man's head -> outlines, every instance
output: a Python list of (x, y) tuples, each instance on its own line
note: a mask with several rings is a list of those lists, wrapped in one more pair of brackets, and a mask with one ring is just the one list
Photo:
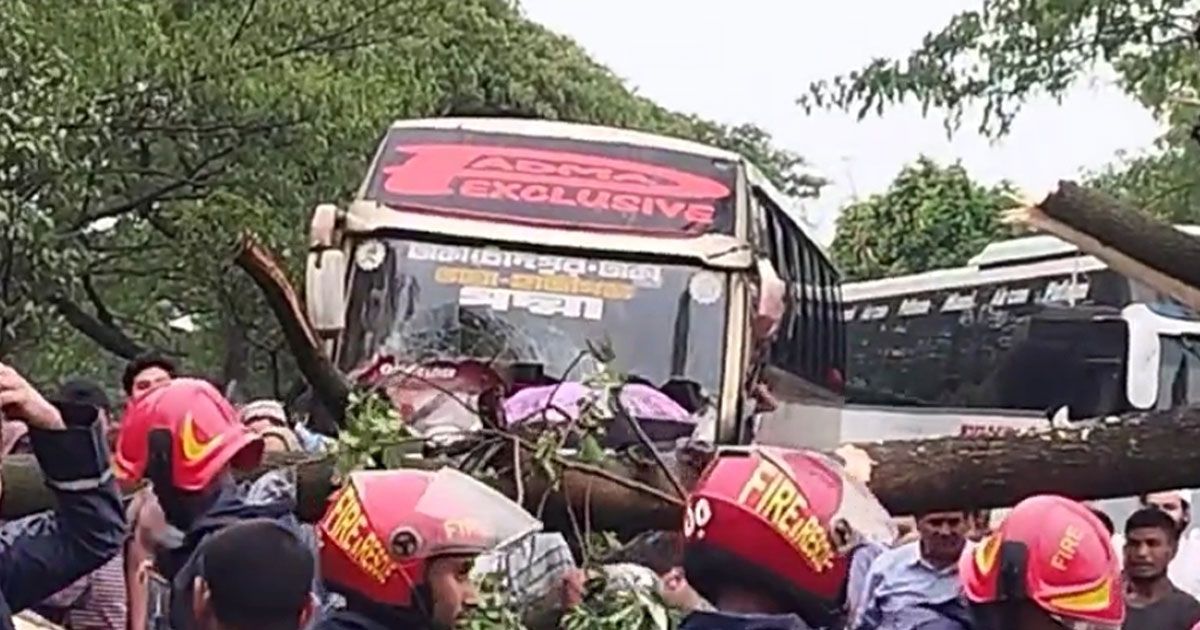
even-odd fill
[(139, 395), (159, 384), (169, 381), (177, 376), (178, 368), (174, 361), (165, 356), (156, 354), (145, 354), (136, 358), (127, 364), (122, 376), (122, 384), (125, 394), (130, 397)]
[(647, 567), (660, 577), (662, 588), (662, 597), (668, 605), (681, 610), (691, 610), (696, 608), (702, 599), (690, 585), (687, 580), (683, 569), (685, 540), (680, 532), (658, 531), (650, 531), (637, 536), (606, 559), (604, 563), (631, 563)]
[(457, 620), (468, 608), (476, 605), (478, 598), (477, 589), (470, 576), (476, 554), (443, 556), (429, 561), (426, 570), (426, 583), (429, 589), (429, 597), (432, 609), (429, 613), (433, 628), (454, 628)]
[[(423, 624), (450, 628), (465, 609), (476, 603), (477, 592), (469, 577), (476, 556), (494, 550), (505, 541), (517, 540), (535, 532), (540, 524), (518, 504), (502, 494), (454, 468), (445, 467), (435, 472), (409, 469), (352, 472), (339, 490), (331, 497), (325, 514), (316, 526), (322, 576), (328, 588), (346, 597), (348, 608), (369, 614), (389, 610), (395, 615), (420, 618)], [(388, 551), (378, 564), (368, 566), (360, 560), (362, 541), (374, 539), (379, 547)], [(364, 525), (356, 530), (344, 525), (358, 518)]]
[(263, 436), (267, 452), (297, 452), (302, 450), (299, 440), (289, 425), (287, 416), (283, 404), (275, 400), (264, 399), (254, 401), (243, 406), (239, 411), (239, 419), (247, 428), (256, 433)]
[(1167, 513), (1177, 524), (1180, 531), (1186, 530), (1190, 523), (1190, 492), (1183, 490), (1171, 490), (1146, 494), (1139, 497), (1142, 507), (1155, 507)]
[(916, 521), (918, 531), (920, 536), (921, 555), (928, 561), (939, 566), (946, 566), (958, 561), (967, 540), (967, 534), (970, 528), (970, 521), (965, 511), (948, 511), (944, 512), (931, 512), (918, 515)]
[(264, 447), (261, 437), (247, 430), (237, 419), (236, 412), (227, 400), (207, 382), (178, 377), (133, 398), (126, 408), (113, 458), (114, 472), (125, 484), (134, 484), (144, 479), (151, 480), (160, 504), (169, 521), (177, 527), (185, 528), (208, 507), (224, 487), (232, 483), (231, 468), (251, 469), (261, 462)]
[(981, 630), (1088, 628), (1092, 630), (1118, 630), (1124, 621), (1125, 611), (1124, 598), (1120, 588), (1120, 568), (1109, 533), (1087, 506), (1067, 498), (1053, 495), (1036, 495), (1015, 505), (992, 534), (959, 560), (959, 578), (977, 627)]
[(306, 625), (314, 611), (315, 598), (311, 590), (315, 569), (314, 557), (308, 545), (292, 532), (272, 520), (255, 519), (228, 526), (204, 542), (199, 551), (198, 575), (193, 593), (193, 610), (203, 630), (298, 630)]
[(1179, 534), (1176, 523), (1167, 513), (1159, 509), (1151, 507), (1141, 509), (1133, 513), (1127, 520), (1125, 526), (1124, 565), (1126, 574), (1131, 581), (1154, 581), (1166, 576), (1167, 567), (1176, 553)]

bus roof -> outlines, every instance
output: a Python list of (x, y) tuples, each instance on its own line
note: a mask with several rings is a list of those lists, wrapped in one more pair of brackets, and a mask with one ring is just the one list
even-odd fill
[(427, 119), (396, 120), (390, 128), (460, 129), (488, 133), (504, 133), (516, 135), (549, 137), (640, 146), (669, 150), (731, 161), (740, 161), (743, 157), (734, 152), (688, 140), (638, 131), (587, 124), (539, 119), (509, 118), (431, 118)]
[[(1009, 282), (1020, 279), (1090, 272), (1106, 268), (1105, 264), (1093, 256), (1081, 254), (1076, 246), (1051, 235), (1038, 235), (990, 243), (964, 267), (939, 269), (921, 273), (843, 284), (843, 298), (847, 303), (915, 294), (967, 288)], [(1182, 225), (1175, 227), (1189, 234), (1200, 235), (1200, 226)]]
[[(464, 117), (450, 118), (404, 119), (393, 122), (390, 128), (460, 129), (485, 133), (503, 133), (515, 135), (549, 137), (645, 147), (673, 151), (740, 163), (745, 167), (749, 183), (759, 189), (790, 217), (814, 245), (828, 258), (828, 254), (812, 234), (796, 200), (782, 193), (762, 172), (760, 168), (741, 154), (717, 147), (689, 140), (640, 131), (597, 125), (540, 119), (511, 118)], [(811, 174), (819, 174), (813, 168)]]
[[(983, 251), (968, 261), (968, 266), (987, 267), (1024, 262), (1054, 257), (1062, 257), (1079, 252), (1078, 247), (1051, 235), (1035, 235), (994, 242), (987, 245)], [(1200, 225), (1176, 225), (1176, 229), (1192, 235), (1200, 235)]]

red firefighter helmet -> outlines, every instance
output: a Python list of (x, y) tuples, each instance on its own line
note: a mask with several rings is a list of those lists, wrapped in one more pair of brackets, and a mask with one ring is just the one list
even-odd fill
[(968, 600), (978, 604), (1031, 602), (1066, 628), (1115, 630), (1123, 624), (1125, 609), (1120, 579), (1120, 565), (1106, 528), (1090, 509), (1082, 504), (1060, 496), (1041, 495), (1025, 499), (1014, 507), (997, 531), (980, 542), (972, 552), (963, 554), (959, 564), (959, 571)]
[(851, 552), (861, 542), (890, 543), (894, 536), (890, 515), (860, 481), (849, 477), (837, 462), (820, 453), (757, 446), (721, 450), (703, 473), (689, 499), (684, 524), (686, 542), (685, 569), (690, 583), (712, 602), (725, 584), (738, 583), (769, 593), (811, 622), (819, 622), (827, 614), (835, 614), (844, 596)]
[(169, 444), (170, 479), (175, 489), (188, 492), (199, 491), (208, 486), (227, 465), (245, 469), (253, 468), (260, 463), (264, 451), (261, 437), (245, 428), (238, 420), (237, 413), (229, 402), (210, 384), (202, 380), (181, 378), (166, 382), (131, 399), (124, 412), (117, 439), (114, 468), (117, 478), (127, 483), (138, 481), (147, 475), (152, 449), (157, 442), (157, 435), (165, 435)]
[(542, 524), (509, 498), (454, 468), (444, 468), (437, 472), (413, 470), (362, 471), (351, 474), (346, 484), (331, 497), (329, 506), (317, 528), (320, 545), (320, 566), (323, 578), (338, 590), (349, 591), (374, 603), (403, 608), (414, 608), (416, 591), (425, 584), (426, 563), (441, 556), (480, 554), (539, 530)]

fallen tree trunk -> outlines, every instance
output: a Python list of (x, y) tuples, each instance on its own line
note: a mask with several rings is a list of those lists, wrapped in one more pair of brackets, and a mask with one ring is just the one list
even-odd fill
[[(959, 437), (853, 445), (870, 461), (869, 486), (893, 514), (909, 514), (944, 508), (985, 508), (1009, 506), (1030, 495), (1049, 491), (1084, 500), (1129, 496), (1157, 490), (1200, 485), (1200, 406), (1089, 423), (1071, 428), (1032, 431), (998, 438)], [(653, 462), (611, 457), (601, 465), (589, 465), (567, 459), (557, 487), (532, 461), (530, 450), (523, 445), (519, 476), (512, 476), (512, 463), (492, 483), (543, 517), (549, 527), (562, 530), (611, 529), (623, 532), (675, 527), (680, 521), (681, 504), (664, 472)], [(0, 507), (0, 516), (10, 518), (51, 507), (53, 498), (44, 487), (35, 461), (29, 456), (11, 456), (3, 462), (4, 495)], [(282, 465), (295, 466), (299, 482), (299, 513), (308, 521), (318, 518), (333, 487), (331, 457), (275, 457), (252, 475)], [(704, 459), (682, 457), (674, 453), (666, 456), (666, 464), (685, 485), (690, 485)], [(516, 461), (511, 450), (498, 452), (491, 463)], [(413, 460), (410, 465), (424, 467), (442, 465), (432, 460)], [(573, 506), (573, 515), (562, 508)]]
[(274, 256), (252, 235), (245, 234), (234, 261), (258, 286), (271, 310), (280, 324), (284, 337), (301, 373), (312, 387), (319, 402), (334, 414), (336, 421), (341, 422), (340, 412), (345, 409), (350, 390), (349, 384), (323, 350), (292, 284)]
[(1053, 235), (1078, 247), (1081, 251), (1094, 256), (1119, 273), (1138, 280), (1162, 293), (1167, 294), (1196, 310), (1200, 310), (1200, 239), (1183, 232), (1169, 224), (1137, 210), (1103, 193), (1065, 181), (1059, 183), (1059, 188), (1037, 204), (1011, 211), (1007, 220), (1020, 222)]

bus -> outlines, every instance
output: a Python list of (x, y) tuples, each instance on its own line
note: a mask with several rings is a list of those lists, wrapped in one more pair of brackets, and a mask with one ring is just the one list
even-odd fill
[(812, 399), (828, 405), (840, 400), (845, 358), (838, 272), (804, 228), (798, 209), (741, 155), (695, 142), (628, 130), (553, 121), (507, 118), (449, 118), (396, 121), (386, 132), (349, 207), (321, 204), (312, 215), (305, 301), (311, 321), (340, 368), (358, 379), (392, 369), (416, 370), (450, 390), (476, 394), (486, 383), (542, 383), (581, 378), (598, 367), (584, 350), (604, 343), (613, 350), (613, 366), (639, 383), (651, 384), (690, 411), (709, 418), (702, 437), (721, 443), (744, 442), (763, 417), (784, 417)]
[[(992, 243), (964, 267), (844, 285), (844, 317), (849, 337), (847, 398), (854, 403), (878, 405), (1023, 410), (1051, 413), (1066, 407), (1070, 418), (1091, 418), (1142, 410), (1161, 409), (1200, 402), (1200, 317), (1183, 305), (1141, 283), (1107, 268), (1102, 262), (1054, 236), (1040, 235)], [(1200, 227), (1179, 226), (1185, 233), (1200, 234)]]

